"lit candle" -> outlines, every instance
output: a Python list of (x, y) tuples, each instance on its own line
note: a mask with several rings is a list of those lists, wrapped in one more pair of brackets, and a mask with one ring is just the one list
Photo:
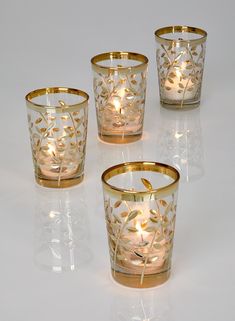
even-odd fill
[(112, 143), (126, 143), (135, 141), (140, 139), (142, 135), (144, 113), (145, 95), (146, 85), (147, 57), (136, 53), (120, 52), (109, 52), (93, 57), (91, 60), (94, 73), (94, 88), (99, 136), (101, 140)]
[(165, 81), (164, 87), (164, 91), (165, 99), (173, 100), (176, 101), (189, 100), (194, 98), (197, 90), (197, 86), (195, 86), (195, 84), (194, 79), (189, 75), (188, 77), (185, 73), (188, 67), (187, 62), (183, 62), (178, 66), (174, 66)]
[(152, 211), (151, 218), (150, 217), (149, 203), (144, 204), (136, 206), (136, 203), (130, 210), (129, 215), (134, 215), (135, 211), (139, 213), (134, 220), (131, 220), (126, 229), (125, 238), (129, 242), (122, 249), (121, 253), (117, 256), (116, 260), (120, 262), (118, 264), (138, 274), (143, 275), (155, 273), (156, 269), (163, 268), (166, 262), (167, 252), (169, 248), (167, 241), (168, 236), (167, 231), (164, 235), (163, 228), (165, 218), (155, 211)]
[[(78, 166), (78, 165), (76, 161), (71, 159), (66, 159), (65, 156), (66, 151), (60, 152), (57, 149), (54, 141), (48, 141), (46, 145), (42, 146), (38, 154), (38, 160), (39, 168), (41, 172), (46, 178), (51, 179), (57, 179), (59, 180), (70, 177), (72, 175), (77, 172)], [(59, 142), (58, 145), (64, 144), (65, 143)]]
[(143, 116), (143, 112), (139, 107), (139, 100), (135, 101), (135, 96), (128, 88), (122, 88), (114, 91), (112, 95), (111, 95), (103, 112), (103, 115), (101, 123), (101, 129), (102, 135), (110, 134), (117, 135), (125, 135), (132, 134), (136, 132), (141, 128), (142, 124), (141, 120)]
[[(109, 242), (110, 255), (112, 267), (112, 274), (115, 280), (122, 284), (128, 284), (134, 287), (147, 287), (163, 283), (168, 279), (170, 271), (175, 222), (176, 200), (175, 190), (169, 190), (174, 184), (174, 174), (178, 173), (172, 166), (172, 172), (163, 170), (167, 165), (148, 162), (134, 162), (121, 164), (112, 167), (105, 171), (102, 176), (104, 191), (105, 216), (106, 220)], [(155, 171), (151, 178), (155, 183), (153, 186), (147, 178), (140, 178), (145, 171)], [(114, 176), (120, 176), (120, 180), (112, 180)], [(107, 183), (106, 179), (111, 181), (111, 183)], [(118, 183), (116, 186), (110, 184)]]

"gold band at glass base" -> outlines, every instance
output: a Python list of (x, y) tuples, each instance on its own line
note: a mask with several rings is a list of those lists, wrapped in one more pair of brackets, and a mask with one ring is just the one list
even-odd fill
[(187, 102), (187, 104), (176, 103), (172, 102), (168, 102), (167, 100), (163, 101), (161, 100), (160, 102), (162, 107), (166, 108), (167, 109), (176, 110), (174, 109), (183, 110), (188, 110), (196, 108), (200, 106), (200, 101), (196, 102), (197, 103), (192, 102), (192, 103)]
[(140, 282), (140, 276), (136, 274), (132, 274), (132, 275), (120, 272), (117, 272), (112, 269), (111, 271), (113, 277), (115, 281), (122, 285), (134, 288), (146, 288), (155, 287), (160, 285), (164, 283), (169, 279), (171, 270), (169, 269), (160, 273), (145, 275), (142, 285)]
[(80, 177), (70, 178), (61, 180), (60, 184), (58, 186), (58, 180), (53, 180), (42, 178), (39, 177), (35, 175), (36, 182), (40, 185), (44, 187), (53, 188), (65, 188), (74, 186), (82, 182), (84, 178), (84, 174), (83, 173)]
[(103, 141), (109, 143), (122, 144), (131, 143), (140, 140), (142, 136), (142, 133), (133, 135), (125, 135), (121, 136), (113, 135), (104, 135), (100, 133), (99, 134), (99, 138)]

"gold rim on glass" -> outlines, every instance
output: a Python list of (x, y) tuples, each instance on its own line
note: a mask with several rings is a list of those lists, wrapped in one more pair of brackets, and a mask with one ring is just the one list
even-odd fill
[[(120, 51), (118, 52), (108, 52), (99, 54), (93, 57), (91, 60), (92, 67), (94, 71), (98, 72), (111, 74), (117, 72), (117, 71), (121, 73), (132, 72), (139, 72), (145, 70), (147, 66), (148, 62), (148, 58), (142, 54), (130, 52), (126, 52)], [(113, 60), (116, 59), (132, 60), (140, 62), (138, 65), (126, 67), (118, 66), (117, 67), (107, 66), (100, 64), (101, 61), (108, 60)]]
[[(85, 92), (78, 89), (63, 87), (46, 87), (48, 88), (43, 88), (32, 91), (25, 96), (27, 107), (30, 107), (28, 108), (41, 112), (43, 108), (44, 109), (52, 109), (56, 111), (57, 112), (61, 112), (61, 113), (69, 111), (75, 111), (79, 109), (80, 108), (84, 108), (88, 106), (89, 95)], [(76, 104), (71, 105), (63, 104), (58, 101), (58, 105), (55, 106), (38, 104), (33, 102), (32, 100), (33, 98), (49, 94), (53, 94), (55, 93), (64, 93), (73, 94), (84, 98), (84, 100), (83, 101)]]
[[(196, 45), (196, 44), (200, 44), (205, 42), (207, 38), (207, 32), (204, 30), (199, 28), (187, 26), (167, 26), (169, 27), (164, 27), (159, 29), (155, 31), (155, 35), (156, 41), (162, 44), (171, 44), (172, 42), (177, 43), (184, 44), (188, 44), (188, 43)], [(183, 33), (185, 32), (190, 33), (197, 34), (201, 36), (200, 38), (187, 40), (173, 39), (169, 39), (164, 37), (165, 34), (173, 33)]]
[[(131, 201), (142, 201), (155, 199), (166, 196), (172, 193), (177, 190), (179, 182), (180, 176), (179, 172), (173, 167), (169, 165), (161, 163), (146, 161), (140, 162), (130, 162), (119, 164), (109, 168), (102, 173), (101, 179), (103, 184), (103, 188), (115, 196), (119, 196), (122, 200)], [(113, 177), (127, 172), (133, 172), (135, 171), (149, 171), (161, 173), (170, 177), (174, 180), (173, 182), (168, 185), (159, 188), (146, 191), (136, 191), (119, 188), (108, 183), (108, 180)]]

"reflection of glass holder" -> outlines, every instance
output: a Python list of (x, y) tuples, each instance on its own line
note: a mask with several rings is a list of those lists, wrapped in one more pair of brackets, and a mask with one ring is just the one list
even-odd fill
[(169, 312), (171, 311), (169, 302), (168, 297), (164, 297), (164, 294), (160, 296), (158, 292), (154, 291), (128, 291), (128, 293), (123, 293), (114, 297), (111, 304), (110, 315), (110, 321), (161, 321), (170, 320)]
[(78, 201), (77, 194), (84, 192), (80, 189), (64, 190), (46, 190), (41, 188), (37, 188), (37, 203), (35, 219), (35, 243), (34, 254), (35, 264), (42, 269), (55, 272), (70, 271), (76, 270), (82, 264), (90, 259), (90, 251), (87, 245), (88, 232), (87, 223), (87, 209), (82, 196)]
[(204, 175), (203, 154), (203, 148), (200, 118), (200, 111), (196, 109), (195, 110), (178, 112), (161, 109), (160, 112), (160, 122), (161, 124), (158, 136), (158, 144), (160, 148), (160, 160), (170, 164), (179, 170), (181, 174), (181, 179), (185, 182), (194, 181), (200, 178)]

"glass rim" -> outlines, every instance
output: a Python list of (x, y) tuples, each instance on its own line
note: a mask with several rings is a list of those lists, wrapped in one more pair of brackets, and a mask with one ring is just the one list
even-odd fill
[[(28, 93), (25, 97), (26, 103), (28, 108), (41, 112), (43, 108), (44, 109), (52, 109), (56, 111), (57, 112), (62, 112), (60, 113), (71, 111), (75, 111), (81, 108), (86, 108), (88, 105), (89, 95), (85, 92), (81, 90), (73, 88), (65, 87), (44, 87), (46, 88), (42, 88), (34, 90)], [(84, 98), (84, 100), (78, 103), (70, 105), (68, 104), (63, 104), (54, 106), (50, 105), (51, 106), (44, 104), (39, 104), (32, 101), (33, 98), (46, 95), (49, 94), (55, 94), (58, 93), (64, 93), (73, 94)]]
[[(201, 44), (205, 42), (207, 38), (207, 32), (204, 30), (200, 28), (182, 25), (178, 25), (174, 26), (170, 26), (164, 27), (158, 29), (154, 32), (155, 36), (157, 42), (164, 44), (176, 43), (185, 44), (192, 44), (196, 45), (197, 44)], [(170, 33), (174, 34), (176, 32), (182, 33), (186, 32), (199, 35), (202, 36), (196, 39), (185, 40), (171, 39), (162, 36)]]
[[(118, 71), (119, 72), (139, 72), (146, 69), (148, 64), (148, 58), (144, 55), (139, 53), (124, 51), (109, 51), (111, 52), (107, 52), (99, 54), (91, 58), (91, 62), (92, 66), (93, 69), (98, 72), (105, 72), (114, 73)], [(131, 60), (140, 62), (140, 63), (134, 66), (130, 66), (126, 67), (118, 66), (115, 67), (111, 66), (105, 66), (98, 63), (105, 60), (110, 60), (112, 59), (120, 59)]]
[[(104, 171), (101, 177), (103, 188), (115, 196), (119, 196), (122, 200), (133, 201), (142, 201), (146, 200), (159, 199), (159, 197), (163, 197), (173, 193), (178, 187), (180, 176), (178, 170), (171, 166), (163, 163), (154, 162), (150, 161), (137, 161), (133, 162), (128, 162), (115, 165), (109, 168)], [(171, 177), (174, 181), (164, 186), (157, 189), (153, 189), (144, 191), (134, 191), (127, 189), (123, 189), (115, 186), (107, 182), (109, 179), (117, 175), (134, 171), (148, 171), (157, 172)]]

